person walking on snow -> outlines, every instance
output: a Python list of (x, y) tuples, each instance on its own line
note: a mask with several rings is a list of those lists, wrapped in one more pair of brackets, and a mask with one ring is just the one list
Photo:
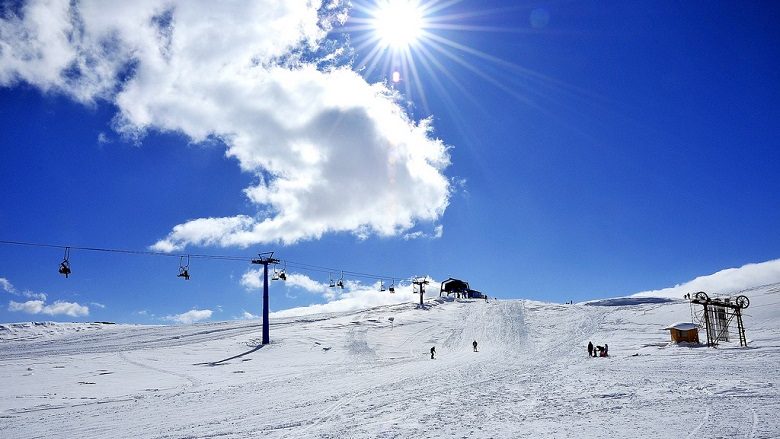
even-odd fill
[(431, 347), (430, 351), (431, 355), (431, 359), (434, 359), (435, 353), (435, 347)]
[(593, 356), (593, 350), (594, 350), (592, 342), (589, 342), (587, 347), (588, 351), (589, 357)]
[(478, 344), (476, 340), (474, 340), (473, 343), (472, 342), (474, 352), (478, 352), (477, 347)]

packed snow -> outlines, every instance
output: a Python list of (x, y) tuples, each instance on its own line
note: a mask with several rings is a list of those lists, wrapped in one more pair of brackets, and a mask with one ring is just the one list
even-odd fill
[[(361, 311), (271, 319), (271, 344), (260, 348), (261, 323), (256, 320), (170, 326), (153, 326), (63, 323), (0, 324), (0, 438), (78, 437), (189, 438), (302, 438), (555, 438), (780, 438), (780, 361), (780, 283), (742, 291), (752, 301), (744, 316), (750, 347), (731, 342), (713, 348), (672, 345), (665, 327), (675, 322), (692, 320), (690, 304), (681, 298), (638, 297), (565, 305), (519, 300), (429, 300), (423, 310), (413, 303), (383, 306)], [(596, 345), (609, 344), (609, 358), (590, 358), (585, 347), (590, 340)], [(437, 355), (432, 361), (429, 349), (435, 346)]]

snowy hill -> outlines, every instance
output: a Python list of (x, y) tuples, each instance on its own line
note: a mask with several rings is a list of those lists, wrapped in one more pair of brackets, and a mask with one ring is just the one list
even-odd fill
[[(724, 344), (717, 349), (681, 347), (667, 344), (669, 333), (661, 328), (673, 322), (690, 320), (690, 305), (681, 299), (649, 300), (640, 298), (562, 305), (526, 301), (432, 300), (426, 310), (410, 304), (384, 306), (362, 311), (271, 320), (271, 345), (257, 349), (260, 321), (237, 321), (177, 326), (151, 326), (90, 324), (0, 325), (0, 438), (61, 437), (205, 437), (238, 438), (252, 437), (513, 438), (521, 437), (780, 438), (780, 374), (777, 368), (780, 358), (780, 283), (745, 291), (752, 301), (745, 318), (750, 348)], [(588, 342), (609, 344), (610, 358), (589, 358), (584, 348)], [(436, 346), (437, 358), (430, 360), (429, 347)], [(472, 352), (472, 340), (479, 342), (479, 352)]]

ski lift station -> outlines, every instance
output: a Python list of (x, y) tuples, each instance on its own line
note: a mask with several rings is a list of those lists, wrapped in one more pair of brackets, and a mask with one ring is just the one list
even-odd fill
[(479, 291), (471, 289), (468, 283), (451, 277), (441, 283), (440, 293), (440, 297), (446, 292), (448, 297), (452, 294), (454, 294), (456, 298), (464, 298), (481, 299), (486, 298), (486, 295)]
[(695, 343), (699, 343), (698, 332), (698, 324), (687, 322), (678, 322), (663, 328), (670, 331), (671, 341), (677, 343), (686, 342)]

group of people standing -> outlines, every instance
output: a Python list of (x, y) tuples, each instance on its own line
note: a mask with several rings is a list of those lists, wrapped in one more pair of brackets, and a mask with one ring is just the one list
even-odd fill
[(605, 342), (605, 346), (594, 346), (590, 341), (587, 347), (589, 356), (596, 357), (608, 357), (608, 346)]

